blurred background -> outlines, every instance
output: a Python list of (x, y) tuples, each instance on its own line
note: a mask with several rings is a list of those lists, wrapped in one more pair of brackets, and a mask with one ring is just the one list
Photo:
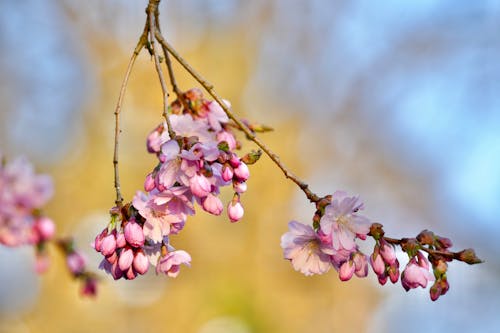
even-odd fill
[[(58, 251), (51, 249), (53, 263), (48, 273), (40, 277), (33, 272), (33, 250), (0, 248), (0, 332), (234, 332), (495, 332), (500, 326), (500, 247), (497, 240), (500, 235), (500, 43), (500, 3), (496, 1), (385, 1), (171, 0), (160, 3), (162, 30), (167, 38), (203, 76), (207, 77), (240, 116), (275, 127), (275, 131), (261, 136), (280, 157), (319, 194), (331, 193), (340, 188), (360, 195), (366, 206), (365, 215), (385, 225), (387, 233), (395, 237), (414, 236), (427, 227), (454, 240), (454, 249), (473, 247), (486, 263), (472, 267), (452, 262), (449, 272), (450, 292), (433, 304), (426, 289), (405, 293), (400, 285), (379, 287), (374, 274), (342, 284), (334, 271), (321, 276), (304, 277), (283, 260), (279, 243), (290, 219), (309, 223), (314, 211), (301, 192), (265, 157), (251, 168), (249, 190), (242, 198), (246, 211), (243, 221), (233, 224), (200, 211), (171, 243), (193, 255), (192, 268), (184, 268), (176, 280), (152, 274), (134, 281), (115, 281), (105, 276), (96, 300), (79, 298), (78, 285), (68, 275)], [(114, 110), (126, 66), (144, 24), (146, 1), (9, 0), (0, 2), (0, 150), (10, 156), (27, 155), (40, 171), (54, 176), (56, 192), (46, 211), (56, 222), (60, 235), (74, 235), (96, 268), (100, 259), (88, 245), (107, 222), (114, 197), (112, 165)], [(125, 198), (130, 200), (156, 161), (145, 150), (145, 135), (161, 121), (162, 97), (151, 57), (143, 51), (136, 64), (124, 102), (120, 156), (121, 179)], [(197, 85), (176, 65), (177, 77), (183, 90)], [(256, 147), (245, 142), (245, 151)]]

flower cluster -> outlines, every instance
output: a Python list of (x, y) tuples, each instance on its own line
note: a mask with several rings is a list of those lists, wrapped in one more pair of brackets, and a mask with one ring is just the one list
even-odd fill
[(11, 247), (27, 245), (33, 246), (36, 252), (35, 269), (37, 273), (43, 273), (48, 269), (50, 261), (47, 252), (49, 242), (57, 242), (65, 257), (68, 269), (72, 276), (83, 281), (82, 294), (86, 296), (94, 296), (97, 291), (97, 281), (94, 276), (85, 270), (86, 258), (74, 248), (72, 240), (55, 240), (55, 224), (51, 219), (43, 215), (42, 208), (53, 195), (53, 187), (51, 177), (34, 173), (33, 167), (26, 158), (20, 157), (8, 162), (0, 155), (1, 162), (0, 167), (0, 244)]
[(360, 277), (366, 276), (368, 272), (367, 267), (367, 257), (359, 249), (355, 241), (356, 238), (365, 239), (370, 230), (370, 223), (368, 219), (358, 213), (364, 207), (357, 197), (350, 197), (344, 192), (338, 191), (320, 202), (315, 219), (315, 228), (293, 221), (289, 223), (290, 231), (283, 235), (281, 239), (281, 245), (284, 250), (284, 258), (290, 260), (295, 269), (307, 275), (318, 274), (323, 274), (333, 267), (338, 271), (341, 280), (348, 280), (355, 274)]
[[(345, 192), (337, 191), (333, 195), (325, 197), (317, 202), (317, 210), (313, 220), (313, 227), (293, 221), (289, 223), (289, 231), (281, 237), (281, 246), (284, 251), (284, 258), (290, 260), (295, 270), (299, 271), (306, 275), (326, 273), (332, 267), (338, 271), (340, 280), (345, 281), (351, 279), (353, 275), (360, 277), (366, 277), (368, 273), (368, 261), (377, 277), (380, 284), (384, 285), (388, 279), (394, 284), (399, 280), (406, 291), (419, 287), (426, 288), (429, 282), (436, 281), (430, 289), (430, 297), (434, 301), (447, 292), (449, 288), (446, 275), (447, 269), (447, 262), (454, 259), (471, 264), (480, 263), (473, 250), (469, 249), (456, 253), (448, 251), (452, 244), (448, 238), (440, 237), (429, 231), (424, 230), (415, 238), (404, 238), (400, 240), (385, 237), (381, 224), (372, 223), (358, 212), (364, 207), (357, 197), (350, 197)], [(368, 257), (359, 250), (356, 239), (365, 240), (368, 236), (373, 237), (375, 241), (374, 251)], [(407, 265), (401, 273), (394, 245), (399, 245), (409, 258)], [(422, 252), (428, 252), (427, 258)], [(430, 272), (431, 265), (434, 275)]]
[[(158, 163), (146, 177), (144, 184), (144, 192), (138, 191), (130, 204), (112, 209), (112, 222), (96, 239), (94, 246), (105, 258), (100, 267), (117, 279), (121, 278), (132, 279), (138, 274), (144, 274), (148, 268), (146, 256), (152, 265), (156, 267), (156, 272), (173, 277), (177, 276), (180, 264), (190, 265), (191, 258), (187, 252), (174, 250), (170, 243), (170, 236), (177, 234), (183, 229), (188, 216), (195, 214), (195, 202), (208, 213), (220, 216), (225, 208), (219, 196), (221, 187), (231, 186), (235, 193), (227, 205), (227, 214), (231, 222), (239, 221), (243, 217), (244, 211), (239, 196), (246, 191), (249, 174), (248, 165), (256, 161), (258, 154), (254, 153), (240, 158), (235, 152), (240, 146), (231, 130), (229, 118), (217, 102), (208, 100), (203, 97), (201, 90), (194, 88), (182, 94), (182, 98), (173, 102), (169, 108), (169, 118), (171, 129), (175, 134), (169, 133), (167, 123), (159, 124), (147, 137), (147, 152), (157, 155)], [(136, 242), (131, 242), (127, 236), (127, 227), (134, 238)], [(226, 105), (230, 107), (229, 102), (225, 101)]]
[(26, 245), (32, 245), (36, 248), (37, 257), (35, 269), (39, 273), (43, 272), (48, 268), (49, 260), (46, 254), (46, 243), (53, 238), (55, 231), (55, 225), (51, 219), (43, 215), (41, 209), (48, 201), (52, 197), (53, 189), (51, 178), (46, 175), (41, 175), (34, 172), (33, 167), (26, 158), (20, 157), (7, 162), (0, 154), (1, 163), (0, 168), (0, 244), (11, 247)]

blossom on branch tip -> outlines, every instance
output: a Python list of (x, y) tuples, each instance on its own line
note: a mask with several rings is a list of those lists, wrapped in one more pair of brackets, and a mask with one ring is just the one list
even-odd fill
[(328, 271), (331, 266), (331, 260), (330, 256), (322, 251), (323, 246), (321, 240), (311, 226), (302, 224), (292, 220), (288, 225), (290, 230), (281, 237), (281, 246), (284, 252), (284, 258), (290, 260), (295, 270), (299, 271), (307, 276), (315, 274), (322, 274)]

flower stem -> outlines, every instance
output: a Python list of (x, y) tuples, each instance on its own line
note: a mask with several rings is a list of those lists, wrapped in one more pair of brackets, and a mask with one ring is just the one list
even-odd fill
[(114, 185), (116, 193), (116, 197), (115, 204), (121, 208), (123, 202), (123, 198), (121, 194), (120, 184), (118, 163), (119, 163), (118, 155), (119, 147), (119, 134), (121, 133), (120, 124), (120, 114), (122, 105), (129, 79), (131, 73), (136, 59), (138, 55), (142, 49), (147, 43), (148, 22), (147, 22), (141, 35), (128, 64), (127, 68), (121, 87), (117, 103), (114, 114), (115, 116), (115, 125), (114, 148), (113, 164), (114, 166)]

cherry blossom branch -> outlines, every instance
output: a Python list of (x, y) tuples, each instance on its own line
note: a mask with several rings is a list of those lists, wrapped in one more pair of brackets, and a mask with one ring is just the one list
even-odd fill
[(118, 164), (119, 162), (118, 158), (119, 144), (119, 134), (121, 133), (120, 124), (120, 114), (124, 96), (128, 83), (129, 77), (131, 73), (136, 59), (138, 55), (144, 46), (147, 45), (147, 40), (148, 24), (147, 22), (141, 35), (128, 64), (126, 72), (122, 83), (118, 100), (115, 110), (115, 125), (114, 148), (113, 164), (114, 166), (114, 185), (116, 193), (116, 197), (115, 204), (120, 207), (122, 206), (123, 202), (123, 198), (121, 194)]
[(284, 173), (285, 177), (293, 181), (303, 191), (310, 202), (314, 203), (318, 202), (321, 198), (310, 190), (308, 184), (303, 181), (294, 174), (281, 162), (280, 157), (269, 148), (257, 137), (255, 133), (250, 130), (243, 122), (236, 117), (214, 90), (214, 86), (199, 74), (163, 37), (160, 32), (156, 31), (155, 37), (163, 47), (185, 68), (187, 72), (191, 74), (215, 100), (219, 104), (230, 119), (246, 134), (247, 138), (257, 144), (271, 159), (282, 171)]
[(154, 58), (155, 66), (160, 82), (163, 95), (163, 115), (166, 121), (169, 135), (171, 138), (175, 138), (175, 133), (172, 128), (170, 120), (168, 116), (168, 99), (169, 93), (165, 81), (158, 54), (156, 50), (155, 39), (155, 33), (160, 33), (157, 29), (157, 25), (155, 22), (155, 15), (157, 17), (158, 7), (160, 0), (150, 0), (148, 6), (146, 10), (149, 22), (149, 35), (150, 49)]

